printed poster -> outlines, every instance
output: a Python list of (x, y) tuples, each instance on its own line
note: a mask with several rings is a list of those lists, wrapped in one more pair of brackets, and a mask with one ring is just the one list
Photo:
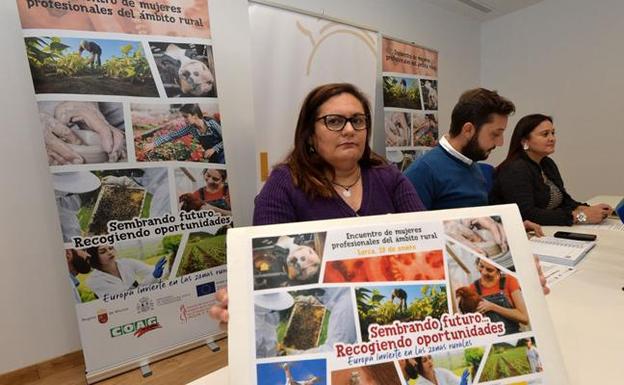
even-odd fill
[(480, 208), (404, 214), (235, 229), (229, 235), (230, 283), (239, 290), (230, 290), (230, 329), (238, 331), (230, 334), (230, 381), (258, 385), (285, 383), (339, 385), (346, 384), (462, 384), (565, 384), (566, 375), (519, 213), (516, 207), (508, 205)]
[(398, 167), (401, 171), (405, 171), (411, 162), (436, 145), (439, 139), (438, 108), (438, 52), (433, 50), (383, 37), (382, 42), (382, 64), (385, 142), (387, 159)]
[(214, 292), (226, 284), (225, 231), (233, 225), (223, 134), (227, 128), (219, 111), (219, 90), (206, 0), (135, 1), (131, 0), (79, 1), (18, 0), (23, 33), (42, 126), (30, 128), (41, 132), (52, 177), (65, 251), (54, 259), (67, 266), (68, 293), (74, 297), (89, 382), (109, 376), (111, 367), (130, 369), (155, 354), (222, 334), (217, 324), (208, 317), (208, 310), (214, 301)]

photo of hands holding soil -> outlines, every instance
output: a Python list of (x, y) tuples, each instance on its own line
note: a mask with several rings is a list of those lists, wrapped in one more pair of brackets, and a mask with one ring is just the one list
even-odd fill
[(151, 70), (140, 42), (133, 41), (55, 37), (26, 37), (25, 41), (27, 54), (36, 94), (58, 93), (69, 94), (91, 94), (159, 97), (152, 75)]
[(48, 160), (49, 166), (64, 165), (123, 162), (127, 161), (127, 155), (125, 137), (125, 126), (123, 112), (123, 105), (119, 103), (63, 101), (64, 102), (39, 102), (39, 113)]

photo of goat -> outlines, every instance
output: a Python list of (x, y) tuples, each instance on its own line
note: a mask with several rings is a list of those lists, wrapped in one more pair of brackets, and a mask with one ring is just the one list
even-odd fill
[(437, 80), (421, 79), (420, 81), (422, 90), (423, 102), (425, 110), (438, 110), (438, 89)]
[(214, 60), (211, 46), (206, 45), (174, 43), (150, 42), (150, 47), (162, 82), (168, 97), (217, 97), (216, 79), (214, 69)]
[(255, 290), (259, 290), (280, 287), (303, 285), (318, 282), (322, 263), (322, 259), (326, 233), (313, 233), (254, 239), (253, 246), (254, 284)]

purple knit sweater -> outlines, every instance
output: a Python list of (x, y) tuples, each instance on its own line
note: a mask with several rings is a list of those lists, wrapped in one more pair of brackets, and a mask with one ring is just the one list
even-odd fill
[(420, 211), (425, 209), (413, 185), (393, 166), (381, 166), (370, 168), (361, 168), (362, 176), (363, 196), (360, 209), (356, 212), (345, 202), (339, 197), (310, 199), (298, 188), (294, 185), (288, 166), (283, 165), (275, 168), (271, 173), (260, 193), (256, 196), (253, 220), (253, 225), (260, 225), (295, 222), (361, 216)]

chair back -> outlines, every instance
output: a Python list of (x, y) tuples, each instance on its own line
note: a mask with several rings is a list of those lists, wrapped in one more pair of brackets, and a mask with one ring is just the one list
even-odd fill
[(485, 178), (487, 192), (489, 193), (492, 190), (493, 182), (494, 166), (491, 165), (487, 163), (480, 162), (476, 163), (478, 164)]

